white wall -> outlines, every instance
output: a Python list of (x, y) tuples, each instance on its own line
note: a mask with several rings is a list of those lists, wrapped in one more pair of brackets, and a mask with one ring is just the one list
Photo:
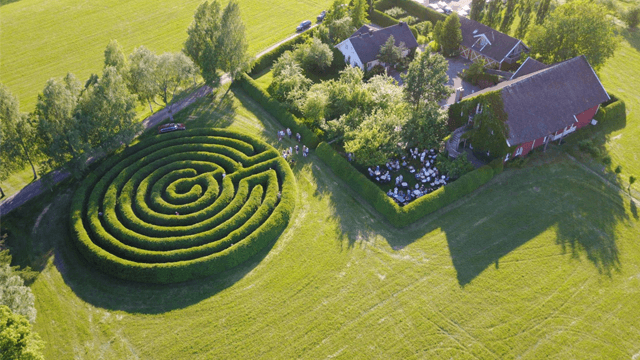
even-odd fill
[(360, 60), (351, 43), (349, 39), (348, 39), (335, 46), (344, 56), (346, 61), (349, 60), (349, 64), (353, 67), (358, 66), (364, 71), (364, 66)]

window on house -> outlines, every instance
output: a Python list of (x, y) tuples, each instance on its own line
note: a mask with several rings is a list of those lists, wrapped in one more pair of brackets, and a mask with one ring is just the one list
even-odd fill
[(515, 155), (518, 156), (520, 156), (523, 152), (523, 148), (521, 147), (520, 146), (517, 150)]

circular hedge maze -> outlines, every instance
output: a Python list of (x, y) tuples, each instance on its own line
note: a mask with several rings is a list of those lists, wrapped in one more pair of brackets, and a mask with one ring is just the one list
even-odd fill
[(141, 142), (108, 159), (85, 179), (74, 195), (71, 211), (71, 227), (77, 247), (87, 260), (101, 270), (116, 277), (140, 282), (157, 283), (174, 283), (218, 273), (242, 263), (278, 237), (287, 225), (295, 206), (296, 186), (292, 171), (286, 162), (273, 147), (251, 136), (221, 129), (194, 129), (160, 135)]

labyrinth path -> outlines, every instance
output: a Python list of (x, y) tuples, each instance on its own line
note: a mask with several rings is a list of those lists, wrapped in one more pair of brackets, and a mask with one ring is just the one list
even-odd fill
[(75, 193), (71, 210), (71, 226), (74, 239), (80, 251), (89, 262), (101, 270), (116, 277), (140, 282), (159, 283), (174, 283), (218, 273), (242, 263), (278, 237), (287, 225), (295, 205), (296, 189), (295, 180), (288, 164), (273, 147), (251, 136), (221, 129), (193, 129), (154, 136), (108, 159), (87, 177)]

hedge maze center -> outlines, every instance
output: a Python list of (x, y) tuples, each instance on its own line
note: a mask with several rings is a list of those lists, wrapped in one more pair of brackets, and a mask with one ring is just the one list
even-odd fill
[(246, 260), (278, 237), (287, 225), (295, 204), (296, 184), (291, 170), (286, 162), (273, 147), (256, 138), (231, 131), (208, 129), (198, 129), (159, 135), (139, 143), (108, 159), (82, 183), (74, 195), (71, 213), (71, 227), (74, 239), (80, 251), (88, 261), (101, 270), (119, 278), (148, 283), (175, 283), (222, 272)]

